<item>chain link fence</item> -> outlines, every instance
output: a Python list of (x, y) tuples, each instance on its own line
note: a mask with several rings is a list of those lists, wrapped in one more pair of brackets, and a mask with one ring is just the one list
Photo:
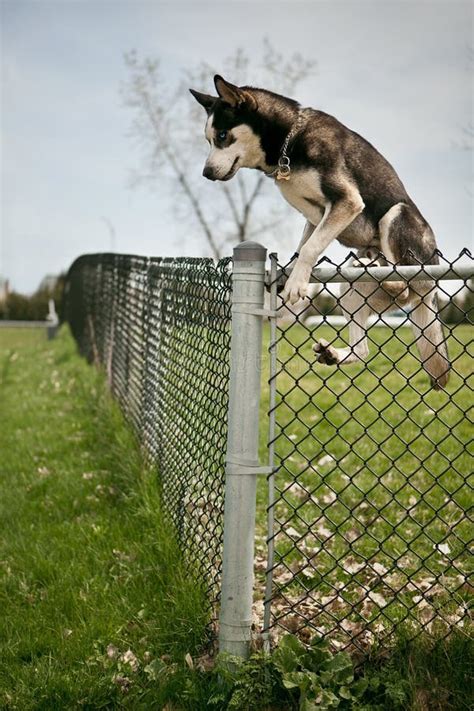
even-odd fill
[(175, 525), (181, 546), (207, 586), (210, 600), (218, 598), (221, 561), (225, 452), (227, 432), (228, 384), (231, 316), (231, 280), (229, 259), (216, 263), (209, 259), (162, 259), (113, 254), (84, 255), (75, 261), (67, 274), (63, 319), (68, 321), (81, 353), (92, 363), (99, 365), (105, 370), (110, 388), (133, 427), (144, 450), (157, 469), (160, 478), (164, 508)]
[[(454, 626), (467, 627), (469, 616), (469, 548), (472, 542), (472, 343), (474, 262), (468, 251), (452, 264), (442, 260), (437, 267), (392, 267), (374, 262), (320, 265), (313, 271), (313, 297), (295, 306), (283, 306), (277, 292), (289, 270), (272, 254), (266, 305), (263, 296), (265, 249), (243, 246), (233, 294), (231, 260), (163, 259), (111, 254), (87, 255), (76, 260), (67, 276), (63, 320), (68, 321), (82, 354), (105, 371), (110, 387), (159, 475), (164, 506), (176, 528), (181, 545), (207, 587), (212, 603), (220, 597), (224, 514), (224, 481), (240, 502), (241, 509), (229, 507), (234, 530), (227, 532), (228, 558), (224, 547), (224, 595), (230, 605), (220, 623), (226, 629), (228, 649), (243, 649), (250, 638), (252, 593), (253, 531), (235, 532), (255, 516), (255, 481), (260, 475), (259, 500), (269, 471), (269, 502), (256, 510), (257, 572), (254, 600), (264, 601), (264, 612), (254, 622), (270, 644), (285, 629), (306, 640), (315, 633), (327, 636), (335, 646), (363, 654), (374, 644), (388, 646), (393, 631), (402, 628), (412, 638), (423, 630), (445, 634)], [(233, 421), (234, 433), (228, 438), (231, 324), (242, 351), (233, 361), (236, 379), (230, 391), (248, 417), (246, 424)], [(262, 338), (269, 344), (262, 385), (261, 435), (270, 427), (269, 447), (258, 448), (258, 426), (249, 425), (252, 407), (258, 424), (258, 385), (262, 366), (261, 319), (270, 316)], [(424, 317), (407, 307), (407, 290), (419, 291)], [(235, 566), (245, 554), (249, 559), (236, 583)], [(236, 604), (240, 589), (247, 602)], [(242, 504), (247, 481), (250, 493)]]
[[(339, 266), (324, 262), (314, 271), (312, 300), (282, 307), (277, 292), (288, 270), (272, 255), (271, 306), (278, 310), (270, 338), (270, 463), (274, 472), (269, 478), (270, 489), (267, 575), (264, 630), (276, 639), (283, 630), (299, 634), (304, 641), (316, 632), (329, 638), (334, 645), (361, 654), (374, 644), (386, 647), (394, 630), (403, 627), (405, 636), (414, 637), (423, 630), (444, 635), (454, 626), (467, 627), (469, 617), (471, 546), (472, 542), (473, 428), (472, 325), (474, 321), (474, 261), (466, 251), (452, 265), (441, 258), (439, 267), (394, 267), (374, 261), (352, 262)], [(407, 288), (420, 295), (418, 307), (407, 309)]]

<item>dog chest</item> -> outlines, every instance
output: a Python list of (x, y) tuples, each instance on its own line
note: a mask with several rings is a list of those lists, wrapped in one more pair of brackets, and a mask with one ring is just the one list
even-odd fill
[(297, 210), (305, 216), (312, 224), (317, 225), (321, 219), (328, 201), (322, 192), (321, 187), (321, 182), (319, 174), (316, 170), (300, 170), (298, 171), (292, 171), (289, 180), (275, 180), (276, 184), (285, 200)]

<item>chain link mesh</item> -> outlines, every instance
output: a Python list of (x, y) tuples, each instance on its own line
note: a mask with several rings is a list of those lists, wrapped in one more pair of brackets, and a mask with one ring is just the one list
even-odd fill
[[(384, 286), (363, 280), (374, 265), (362, 265), (353, 289), (359, 297), (349, 305), (330, 280), (343, 281), (341, 269), (333, 264), (304, 307), (282, 307), (282, 317), (272, 324), (270, 394), (272, 487), (264, 627), (275, 639), (283, 629), (296, 633), (304, 640), (315, 632), (328, 636), (334, 646), (362, 654), (376, 642), (383, 647), (402, 625), (409, 637), (424, 631), (446, 634), (452, 626), (466, 627), (469, 619), (469, 547), (472, 541), (472, 393), (473, 259), (466, 251), (470, 272), (462, 281), (408, 280), (410, 288), (420, 290), (431, 314), (428, 324), (402, 309), (403, 283), (372, 323), (365, 320), (375, 292)], [(177, 530), (182, 548), (207, 584), (210, 601), (218, 599), (220, 579), (231, 318), (231, 260), (162, 259), (102, 254), (81, 256), (72, 266), (67, 278), (64, 314), (82, 354), (105, 370), (110, 387), (159, 473), (164, 505)], [(443, 321), (452, 369), (446, 389), (432, 389), (430, 380), (436, 382), (426, 348), (432, 338), (437, 352), (444, 353), (442, 342), (429, 328)], [(341, 308), (362, 330), (350, 341)], [(278, 278), (271, 283), (271, 308), (278, 306)], [(284, 269), (273, 256), (272, 273)], [(350, 365), (344, 362), (355, 354), (363, 355)], [(364, 356), (365, 337), (371, 354)], [(399, 308), (394, 322), (390, 308)], [(257, 579), (262, 560), (257, 556)], [(430, 299), (437, 290), (438, 304)], [(455, 270), (457, 262), (444, 266)]]
[(113, 254), (96, 254), (79, 257), (71, 267), (67, 276), (63, 318), (68, 322), (82, 354), (91, 362), (101, 366), (105, 370), (110, 388), (133, 427), (142, 446), (157, 470), (161, 481), (163, 504), (177, 530), (182, 549), (206, 585), (211, 602), (218, 598), (221, 561), (225, 456), (227, 425), (231, 308), (231, 279), (229, 258), (216, 262), (209, 259), (163, 259)]
[[(272, 304), (281, 307), (269, 349), (275, 364), (269, 382), (274, 395), (269, 414), (275, 425), (269, 439), (276, 473), (270, 478), (270, 523), (265, 628), (276, 641), (283, 629), (298, 634), (304, 641), (316, 632), (327, 637), (336, 646), (363, 655), (375, 643), (383, 647), (400, 627), (410, 639), (423, 631), (444, 635), (454, 626), (467, 628), (469, 617), (469, 548), (472, 542), (472, 426), (474, 287), (474, 261), (466, 250), (452, 265), (440, 259), (447, 270), (467, 260), (471, 278), (460, 281), (408, 280), (408, 286), (421, 294), (423, 303), (429, 304), (429, 319), (405, 312), (400, 298), (384, 293), (384, 309), (365, 324), (368, 304), (384, 285), (359, 279), (353, 283), (352, 298), (347, 301), (348, 284), (317, 284), (311, 300), (283, 308), (276, 292), (289, 265), (280, 266), (274, 254), (272, 274), (281, 273), (271, 284)], [(431, 328), (443, 321), (452, 369), (446, 389), (432, 389), (429, 347), (443, 356), (443, 344)], [(342, 311), (364, 326), (351, 341)], [(340, 267), (331, 266), (326, 271), (342, 282)], [(364, 273), (376, 264), (356, 264)], [(370, 354), (363, 352), (366, 335)], [(437, 289), (438, 305), (431, 299)], [(423, 369), (418, 344), (425, 361)]]

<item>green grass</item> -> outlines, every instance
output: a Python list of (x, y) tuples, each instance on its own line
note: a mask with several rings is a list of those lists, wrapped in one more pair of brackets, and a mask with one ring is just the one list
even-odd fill
[[(269, 659), (256, 658), (230, 682), (220, 683), (204, 650), (209, 612), (203, 591), (178, 549), (171, 529), (162, 514), (157, 474), (145, 466), (128, 425), (106, 391), (103, 376), (79, 358), (68, 332), (63, 329), (56, 341), (46, 342), (44, 331), (0, 331), (0, 611), (0, 708), (23, 711), (114, 708), (183, 710), (226, 709), (237, 697), (251, 699), (246, 706), (229, 706), (240, 711), (299, 707), (268, 672)], [(431, 392), (403, 342), (389, 342), (366, 367), (355, 366), (345, 371), (310, 365), (294, 356), (295, 346), (301, 343), (303, 356), (313, 363), (307, 331), (292, 326), (291, 340), (280, 348), (280, 359), (292, 358), (279, 378), (278, 388), (299, 416), (279, 405), (277, 424), (286, 433), (277, 444), (277, 458), (285, 463), (276, 480), (280, 498), (277, 519), (301, 533), (299, 541), (281, 532), (276, 540), (280, 563), (276, 571), (277, 585), (290, 602), (303, 593), (319, 604), (336, 588), (339, 595), (311, 620), (318, 627), (347, 616), (345, 607), (364, 589), (386, 597), (381, 624), (388, 629), (401, 608), (412, 609), (417, 591), (403, 588), (394, 596), (388, 586), (435, 577), (429, 604), (452, 621), (467, 600), (467, 585), (461, 585), (448, 601), (442, 593), (465, 575), (465, 494), (452, 464), (464, 475), (470, 471), (464, 451), (470, 430), (465, 426), (468, 403), (461, 377), (470, 375), (470, 362), (464, 350), (470, 336), (468, 329), (456, 328), (450, 350), (456, 364), (448, 395)], [(391, 655), (375, 646), (361, 670), (370, 684), (361, 710), (373, 711), (470, 709), (468, 678), (472, 648), (463, 625), (452, 636), (432, 642), (440, 628), (432, 627), (412, 645), (400, 634)], [(264, 557), (266, 487), (263, 477), (259, 485), (257, 554)], [(377, 605), (355, 606), (349, 617), (352, 625), (373, 624)], [(427, 527), (435, 543), (446, 541), (451, 554), (443, 559), (417, 531)], [(371, 441), (381, 444), (389, 432), (390, 447), (384, 457), (370, 456)], [(358, 540), (342, 535), (357, 526), (370, 529), (374, 536)], [(277, 598), (273, 609), (294, 627), (294, 615)], [(421, 397), (403, 382), (411, 368)], [(387, 359), (398, 356), (402, 374), (392, 373)], [(269, 388), (263, 388), (262, 422), (266, 422)], [(389, 499), (413, 515), (400, 517), (387, 503)], [(261, 460), (266, 456), (266, 427), (261, 428)], [(309, 575), (302, 572), (309, 550), (314, 563)], [(415, 574), (410, 567), (410, 555), (422, 555)], [(279, 577), (285, 562), (291, 568), (292, 580)], [(428, 436), (441, 450), (441, 459), (434, 458)], [(388, 461), (399, 451), (397, 468), (388, 470)], [(413, 423), (408, 427), (401, 413), (409, 408)], [(389, 332), (379, 328), (372, 336), (383, 341)], [(441, 524), (429, 512), (434, 508), (444, 513)], [(413, 483), (422, 493), (410, 504)], [(455, 509), (444, 508), (447, 498), (455, 500)], [(355, 574), (348, 574), (347, 566), (362, 565)], [(295, 477), (311, 498), (294, 486)], [(385, 506), (385, 518), (373, 515)], [(327, 453), (333, 459), (317, 464)], [(312, 614), (311, 604), (300, 611)], [(297, 374), (298, 388), (290, 389)]]
[(0, 331), (0, 538), (0, 637), (1, 641), (0, 708), (12, 709), (133, 708), (162, 708), (172, 690), (156, 674), (162, 658), (185, 672), (185, 654), (197, 655), (205, 637), (209, 614), (203, 591), (180, 556), (171, 531), (161, 512), (156, 473), (145, 468), (133, 436), (105, 390), (104, 378), (77, 356), (71, 337), (63, 330), (56, 341), (46, 342), (44, 331)]
[[(295, 323), (279, 330), (276, 423), (276, 503), (275, 510), (276, 584), (274, 615), (289, 631), (305, 630), (307, 619), (320, 631), (335, 632), (344, 643), (356, 637), (362, 646), (374, 639), (368, 631), (372, 622), (378, 639), (402, 622), (410, 623), (415, 634), (421, 625), (433, 631), (437, 625), (442, 630), (467, 620), (469, 551), (472, 530), (467, 513), (472, 499), (472, 387), (472, 329), (464, 326), (453, 328), (448, 341), (453, 368), (447, 392), (433, 391), (414, 351), (410, 329), (373, 328), (369, 333), (372, 354), (367, 364), (335, 368), (315, 363), (312, 345), (319, 336), (344, 346), (346, 330), (340, 339), (330, 327), (318, 327), (314, 332)], [(258, 520), (260, 539), (265, 535), (266, 484), (262, 480), (259, 491)], [(262, 401), (262, 422), (269, 405), (267, 386)], [(261, 440), (261, 458), (266, 457), (266, 427)], [(268, 380), (268, 357), (262, 380)], [(345, 630), (338, 624), (347, 619)]]

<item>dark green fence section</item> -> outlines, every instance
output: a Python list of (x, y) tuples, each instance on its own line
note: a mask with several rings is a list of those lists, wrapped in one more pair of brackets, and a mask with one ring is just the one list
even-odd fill
[(68, 321), (81, 353), (91, 362), (100, 365), (106, 372), (110, 388), (133, 427), (150, 461), (155, 464), (161, 483), (164, 506), (176, 527), (184, 551), (208, 587), (211, 601), (218, 597), (221, 560), (225, 450), (227, 431), (231, 283), (230, 260), (215, 261), (207, 259), (163, 259), (113, 254), (83, 255), (73, 263), (67, 275), (63, 319)]

